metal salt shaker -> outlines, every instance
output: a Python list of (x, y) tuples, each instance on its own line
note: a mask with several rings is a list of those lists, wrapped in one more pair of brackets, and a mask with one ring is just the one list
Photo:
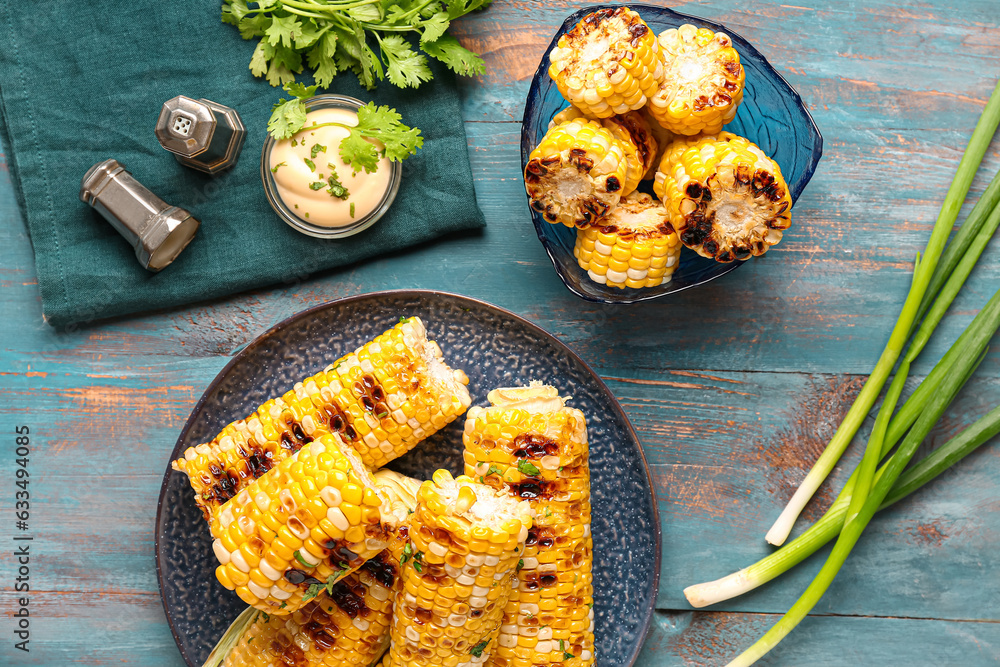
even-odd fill
[(165, 149), (175, 154), (175, 158), (182, 164), (210, 174), (214, 174), (236, 164), (246, 135), (246, 130), (237, 112), (232, 108), (204, 99), (196, 100), (182, 95), (167, 101), (163, 106), (155, 128), (155, 135)]
[(81, 182), (80, 199), (98, 211), (134, 248), (137, 259), (148, 271), (156, 272), (169, 265), (192, 240), (200, 224), (188, 211), (167, 204), (135, 179), (117, 160), (110, 159), (90, 167)]

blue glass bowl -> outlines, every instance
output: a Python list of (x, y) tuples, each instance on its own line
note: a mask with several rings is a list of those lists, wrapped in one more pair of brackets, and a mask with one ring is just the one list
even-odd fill
[[(731, 37), (746, 72), (746, 82), (743, 100), (734, 120), (723, 129), (750, 139), (779, 164), (795, 202), (812, 176), (822, 153), (822, 137), (798, 94), (750, 43), (725, 26), (664, 8), (650, 5), (629, 4), (656, 33), (688, 23), (725, 33)], [(570, 291), (588, 301), (610, 303), (633, 303), (657, 298), (705, 283), (738, 268), (741, 261), (724, 264), (701, 257), (687, 249), (682, 250), (679, 265), (669, 283), (655, 287), (637, 289), (621, 289), (593, 282), (577, 264), (573, 254), (576, 231), (563, 225), (549, 223), (529, 207), (537, 234), (561, 279)], [(548, 47), (533, 78), (526, 102), (521, 133), (521, 162), (523, 171), (531, 151), (543, 137), (553, 116), (568, 105), (548, 75), (549, 54), (563, 34), (574, 27), (585, 15), (611, 5), (594, 5), (579, 10), (566, 19)], [(651, 193), (651, 181), (644, 181), (640, 189)]]

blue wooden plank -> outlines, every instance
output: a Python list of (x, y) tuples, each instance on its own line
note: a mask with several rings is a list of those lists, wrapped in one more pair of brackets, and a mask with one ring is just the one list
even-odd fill
[[(856, 667), (860, 665), (961, 665), (965, 667), (983, 667), (1000, 662), (1000, 624), (979, 622), (951, 623), (927, 619), (839, 617), (835, 616), (810, 616), (774, 650), (757, 663), (763, 667), (795, 665), (821, 665), (825, 667)], [(749, 646), (780, 617), (775, 615), (729, 613), (721, 614), (656, 612), (653, 627), (635, 667), (657, 667), (665, 665), (681, 665), (695, 667), (725, 664)]]
[[(115, 353), (173, 359), (179, 356), (228, 354), (276, 321), (317, 302), (365, 291), (403, 287), (444, 289), (482, 298), (525, 315), (563, 338), (605, 374), (653, 377), (662, 369), (706, 368), (750, 370), (869, 373), (894, 321), (909, 282), (909, 262), (926, 240), (927, 226), (907, 235), (908, 222), (887, 223), (875, 233), (844, 234), (843, 225), (867, 224), (868, 215), (826, 219), (813, 240), (779, 245), (774, 252), (711, 284), (652, 303), (623, 307), (584, 303), (566, 291), (553, 272), (531, 228), (519, 175), (517, 148), (519, 130), (515, 124), (469, 123), (472, 167), (477, 178), (477, 193), (490, 225), (482, 234), (465, 235), (340, 270), (207, 304), (82, 328), (67, 335), (42, 326), (28, 243), (20, 229), (8, 233), (11, 272), (0, 276), (11, 288), (0, 292), (3, 307), (23, 313), (25, 320), (0, 320), (0, 336), (7, 340), (12, 362), (24, 365), (37, 361), (40, 352), (70, 359), (86, 358), (113, 371)], [(928, 360), (936, 360), (990, 295), (1000, 276), (1000, 264), (984, 260), (914, 371), (926, 372)], [(813, 197), (808, 190), (801, 203), (805, 221), (824, 216), (821, 191)], [(981, 372), (995, 374), (1000, 366), (1000, 351), (992, 351)], [(843, 259), (864, 250), (870, 257), (856, 262)], [(987, 257), (1000, 253), (1000, 241), (992, 242)], [(926, 206), (925, 221), (934, 218), (936, 204)], [(38, 334), (27, 338), (18, 332), (26, 325)]]
[[(728, 24), (755, 43), (804, 96), (827, 140), (824, 161), (796, 210), (794, 228), (774, 252), (706, 288), (646, 307), (606, 308), (585, 304), (563, 290), (531, 229), (520, 180), (517, 148), (522, 101), (538, 58), (557, 25), (583, 2), (501, 3), (459, 23), (464, 42), (484, 52), (489, 72), (462, 85), (472, 166), (489, 229), (351, 267), (210, 303), (56, 332), (42, 323), (30, 247), (5, 173), (0, 179), (0, 415), (3, 429), (21, 421), (37, 426), (43, 448), (37, 459), (39, 592), (35, 652), (14, 664), (181, 664), (160, 610), (152, 564), (152, 518), (165, 457), (190, 406), (231, 353), (275, 321), (327, 299), (376, 289), (426, 287), (466, 293), (511, 308), (563, 337), (607, 378), (640, 432), (657, 482), (665, 543), (659, 607), (684, 610), (683, 585), (728, 573), (768, 551), (760, 536), (818, 451), (877, 355), (908, 282), (909, 263), (924, 241), (967, 137), (1000, 68), (995, 1), (909, 3), (818, 0), (803, 8), (771, 1), (687, 3), (676, 8)], [(830, 592), (812, 617), (763, 664), (994, 664), (1000, 660), (1000, 590), (996, 576), (1000, 515), (993, 491), (1000, 480), (1000, 450), (993, 444), (918, 496), (878, 518)], [(711, 612), (660, 612), (640, 665), (715, 664), (750, 644), (800, 592), (819, 561), (811, 561), (777, 583)], [(986, 260), (915, 372), (920, 375), (1000, 283), (1000, 266)], [(1000, 353), (991, 351), (973, 391), (951, 410), (935, 441), (972, 420), (999, 396)], [(832, 496), (825, 489), (805, 514), (815, 518)], [(1000, 168), (1000, 143), (992, 144), (986, 170)], [(855, 451), (834, 476), (834, 488), (844, 480)], [(11, 594), (1, 591), (0, 606), (11, 608)], [(7, 661), (13, 650), (3, 642), (0, 654)]]

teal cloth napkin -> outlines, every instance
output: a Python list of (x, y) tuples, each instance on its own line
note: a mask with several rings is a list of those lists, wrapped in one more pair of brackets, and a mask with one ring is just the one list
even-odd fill
[[(408, 125), (422, 129), (424, 148), (404, 162), (400, 192), (388, 214), (371, 229), (344, 240), (319, 240), (300, 234), (281, 221), (267, 204), (258, 170), (270, 109), (284, 92), (252, 76), (247, 67), (256, 41), (243, 41), (235, 27), (220, 23), (220, 3), (210, 0), (52, 2), (41, 4), (0, 0), (0, 87), (7, 160), (33, 245), (45, 320), (56, 326), (198, 301), (271, 284), (294, 282), (321, 270), (344, 265), (486, 223), (476, 202), (455, 78), (442, 67), (432, 64), (435, 79), (416, 90), (399, 90), (384, 81), (375, 92), (365, 91), (351, 73), (340, 75), (328, 90), (395, 107)], [(197, 236), (172, 265), (155, 275), (140, 267), (129, 244), (78, 197), (81, 178), (90, 166), (108, 158), (116, 158), (142, 183), (168, 203), (188, 209), (202, 224)], [(153, 130), (163, 102), (179, 94), (211, 100), (237, 109), (249, 131), (238, 164), (214, 178), (182, 166), (157, 143)]]

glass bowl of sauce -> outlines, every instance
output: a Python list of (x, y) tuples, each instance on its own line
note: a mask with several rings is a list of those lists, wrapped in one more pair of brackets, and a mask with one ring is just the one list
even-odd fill
[(364, 103), (352, 97), (324, 93), (306, 101), (307, 117), (304, 128), (290, 139), (276, 140), (268, 134), (262, 151), (260, 171), (267, 199), (274, 210), (283, 221), (298, 231), (317, 238), (342, 238), (356, 234), (375, 224), (389, 208), (397, 194), (401, 178), (402, 164), (381, 156), (376, 171), (368, 173), (363, 170), (356, 172), (339, 157), (340, 141), (349, 134), (347, 129), (326, 123), (336, 123), (353, 126), (357, 124), (357, 111)]

